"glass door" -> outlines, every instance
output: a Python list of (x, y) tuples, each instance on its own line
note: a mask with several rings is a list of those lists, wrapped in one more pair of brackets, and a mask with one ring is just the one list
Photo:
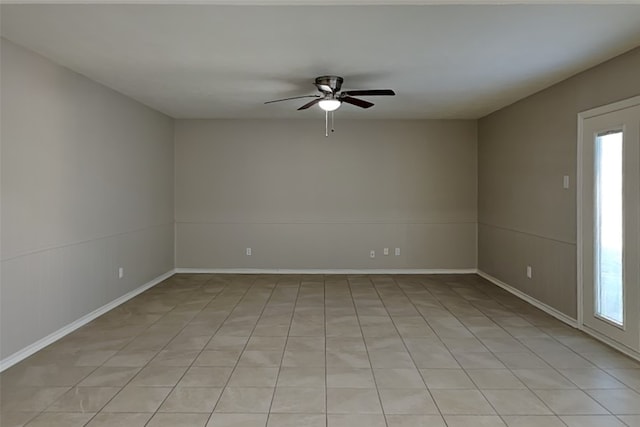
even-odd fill
[(594, 160), (595, 186), (594, 259), (595, 315), (601, 319), (623, 328), (625, 327), (624, 314), (623, 236), (623, 130), (613, 130), (594, 135)]
[(640, 236), (640, 146), (639, 142), (640, 114), (640, 98), (634, 100), (580, 114), (581, 138), (579, 142), (580, 181), (581, 185), (579, 211), (579, 258), (582, 295), (581, 308), (583, 328), (590, 332), (640, 353), (640, 256), (639, 252)]

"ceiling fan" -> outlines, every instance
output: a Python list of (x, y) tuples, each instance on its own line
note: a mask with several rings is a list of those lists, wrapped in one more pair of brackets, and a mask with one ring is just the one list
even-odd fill
[(338, 76), (321, 76), (316, 78), (314, 84), (321, 94), (300, 96), (281, 99), (265, 102), (267, 104), (295, 99), (310, 98), (316, 98), (297, 109), (300, 110), (305, 110), (317, 104), (325, 111), (330, 112), (338, 109), (342, 103), (346, 103), (366, 109), (372, 107), (373, 103), (354, 97), (355, 96), (395, 96), (395, 91), (388, 89), (356, 90), (351, 90), (341, 91), (342, 84), (344, 79)]
[(395, 96), (395, 91), (388, 89), (351, 90), (341, 91), (342, 84), (344, 79), (338, 76), (321, 76), (316, 78), (314, 84), (321, 94), (298, 96), (264, 102), (267, 104), (297, 99), (310, 98), (314, 98), (313, 100), (298, 108), (298, 110), (304, 110), (318, 104), (321, 109), (325, 111), (325, 136), (328, 136), (328, 117), (330, 111), (331, 113), (331, 130), (333, 133), (333, 112), (339, 108), (344, 102), (365, 109), (371, 108), (374, 104), (368, 101), (353, 97), (356, 96)]

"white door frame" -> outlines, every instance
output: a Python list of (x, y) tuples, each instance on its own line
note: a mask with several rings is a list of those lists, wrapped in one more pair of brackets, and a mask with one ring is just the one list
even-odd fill
[[(583, 125), (585, 120), (589, 118), (635, 106), (640, 104), (640, 95), (614, 103), (598, 107), (578, 113), (577, 166), (576, 204), (577, 214), (577, 233), (576, 237), (577, 249), (577, 321), (579, 329), (585, 330), (584, 323), (584, 317), (583, 298), (584, 286), (582, 270), (583, 268), (583, 247), (584, 243), (582, 233), (583, 220), (582, 215), (584, 170), (583, 169), (583, 158), (584, 142)], [(621, 348), (603, 337), (597, 337), (619, 349)], [(634, 358), (638, 355), (632, 355)], [(629, 354), (626, 350), (625, 353)]]

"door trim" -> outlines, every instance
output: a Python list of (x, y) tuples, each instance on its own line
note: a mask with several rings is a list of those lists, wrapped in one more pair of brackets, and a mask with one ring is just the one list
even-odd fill
[[(577, 122), (577, 162), (576, 199), (576, 209), (577, 219), (576, 223), (577, 267), (577, 323), (579, 329), (585, 331), (584, 318), (583, 295), (584, 290), (583, 273), (583, 249), (584, 241), (582, 235), (583, 218), (582, 215), (584, 170), (583, 165), (584, 144), (583, 140), (584, 134), (583, 129), (584, 121), (590, 118), (635, 106), (640, 104), (640, 95), (609, 104), (597, 107), (578, 113)], [(602, 336), (598, 337), (606, 342), (611, 340), (604, 340)]]

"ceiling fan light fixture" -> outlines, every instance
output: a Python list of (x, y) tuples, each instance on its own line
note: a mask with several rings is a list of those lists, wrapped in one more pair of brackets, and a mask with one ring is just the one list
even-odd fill
[(329, 112), (337, 110), (340, 106), (341, 105), (341, 101), (336, 99), (324, 99), (319, 102), (319, 107), (323, 110)]

